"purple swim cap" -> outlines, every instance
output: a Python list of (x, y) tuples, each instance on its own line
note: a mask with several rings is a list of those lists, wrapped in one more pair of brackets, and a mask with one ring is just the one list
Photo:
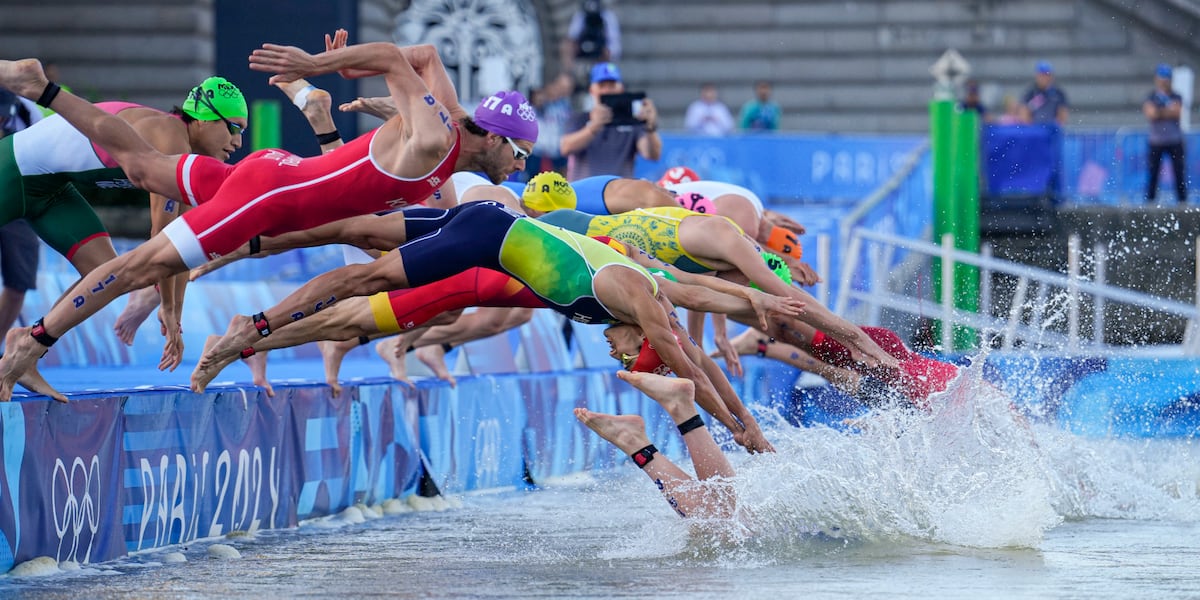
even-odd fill
[(535, 111), (522, 94), (517, 91), (501, 91), (481, 101), (474, 113), (474, 121), (489, 132), (515, 139), (536, 142), (538, 134), (538, 125)]

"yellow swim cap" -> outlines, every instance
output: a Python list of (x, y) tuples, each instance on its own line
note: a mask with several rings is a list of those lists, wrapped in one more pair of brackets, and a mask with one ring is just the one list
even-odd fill
[(549, 212), (560, 209), (575, 209), (577, 205), (577, 198), (573, 188), (559, 172), (547, 171), (539, 174), (529, 180), (522, 194), (522, 200), (525, 206), (533, 210), (544, 212)]

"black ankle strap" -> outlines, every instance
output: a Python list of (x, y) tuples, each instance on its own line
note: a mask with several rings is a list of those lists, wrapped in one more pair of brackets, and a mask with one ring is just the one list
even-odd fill
[(49, 81), (40, 96), (36, 101), (37, 104), (46, 108), (50, 108), (50, 105), (59, 93), (61, 91), (61, 87), (53, 81)]
[(257, 351), (252, 347), (247, 347), (240, 352), (240, 358), (245, 359), (249, 358), (251, 356), (255, 355)]
[(706, 425), (701, 416), (698, 414), (679, 424), (677, 426), (680, 435), (685, 435), (690, 432)]
[(264, 313), (261, 312), (253, 315), (252, 319), (255, 327), (262, 337), (267, 337), (271, 332), (269, 323)]
[(644, 469), (658, 451), (656, 447), (652, 444), (651, 444), (632, 454), (631, 458), (639, 468)]
[(33, 325), (31, 329), (30, 334), (38, 343), (48, 348), (58, 341), (58, 338), (47, 333), (43, 323), (43, 318), (39, 318)]

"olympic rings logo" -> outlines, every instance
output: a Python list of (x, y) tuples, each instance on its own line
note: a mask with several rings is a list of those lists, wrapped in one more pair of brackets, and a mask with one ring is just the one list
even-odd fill
[[(99, 457), (94, 454), (88, 464), (82, 457), (76, 457), (68, 470), (61, 458), (56, 460), (51, 488), (51, 505), (56, 533), (60, 540), (57, 557), (61, 561), (89, 562), (94, 537), (99, 528), (101, 490)], [(86, 531), (86, 549), (81, 560), (78, 559), (82, 535)]]

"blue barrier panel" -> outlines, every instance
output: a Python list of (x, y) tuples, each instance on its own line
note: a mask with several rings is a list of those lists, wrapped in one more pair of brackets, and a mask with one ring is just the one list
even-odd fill
[(1059, 190), (1058, 179), (1061, 169), (1062, 141), (1062, 131), (1058, 126), (1050, 124), (1033, 124), (1029, 125), (985, 125), (981, 135), (983, 171), (987, 196), (1037, 195), (1056, 194)]
[(786, 135), (760, 134), (737, 135), (720, 138), (663, 132), (663, 152), (661, 161), (638, 160), (635, 166), (635, 177), (657, 181), (668, 167), (683, 165), (695, 169), (702, 177), (741, 185), (753, 191), (765, 201), (805, 199), (822, 200), (863, 198), (888, 181), (901, 166), (906, 156), (924, 140), (924, 136), (847, 136), (828, 134)]
[(437, 386), (424, 389), (419, 405), (420, 445), (429, 461), (430, 477), (443, 493), (455, 493), (468, 490), (523, 485), (525, 469), (522, 458), (526, 423), (524, 400), (514, 376), (469, 377), (459, 381), (457, 387)]
[(408, 386), (375, 384), (360, 386), (347, 391), (356, 391), (359, 403), (361, 444), (354, 447), (362, 452), (352, 461), (354, 503), (377, 504), (390, 497), (410, 495), (416, 491), (420, 473), (415, 412), (417, 400), (416, 391)]
[(28, 559), (52, 548), (61, 561), (99, 562), (125, 555), (121, 526), (113, 520), (121, 515), (119, 444), (121, 428), (118, 413), (111, 408), (118, 398), (84, 400), (68, 405), (53, 403), (20, 403), (3, 411), (5, 495), (0, 511), (0, 524), (9, 543), (8, 552), (0, 552), (17, 560)]

